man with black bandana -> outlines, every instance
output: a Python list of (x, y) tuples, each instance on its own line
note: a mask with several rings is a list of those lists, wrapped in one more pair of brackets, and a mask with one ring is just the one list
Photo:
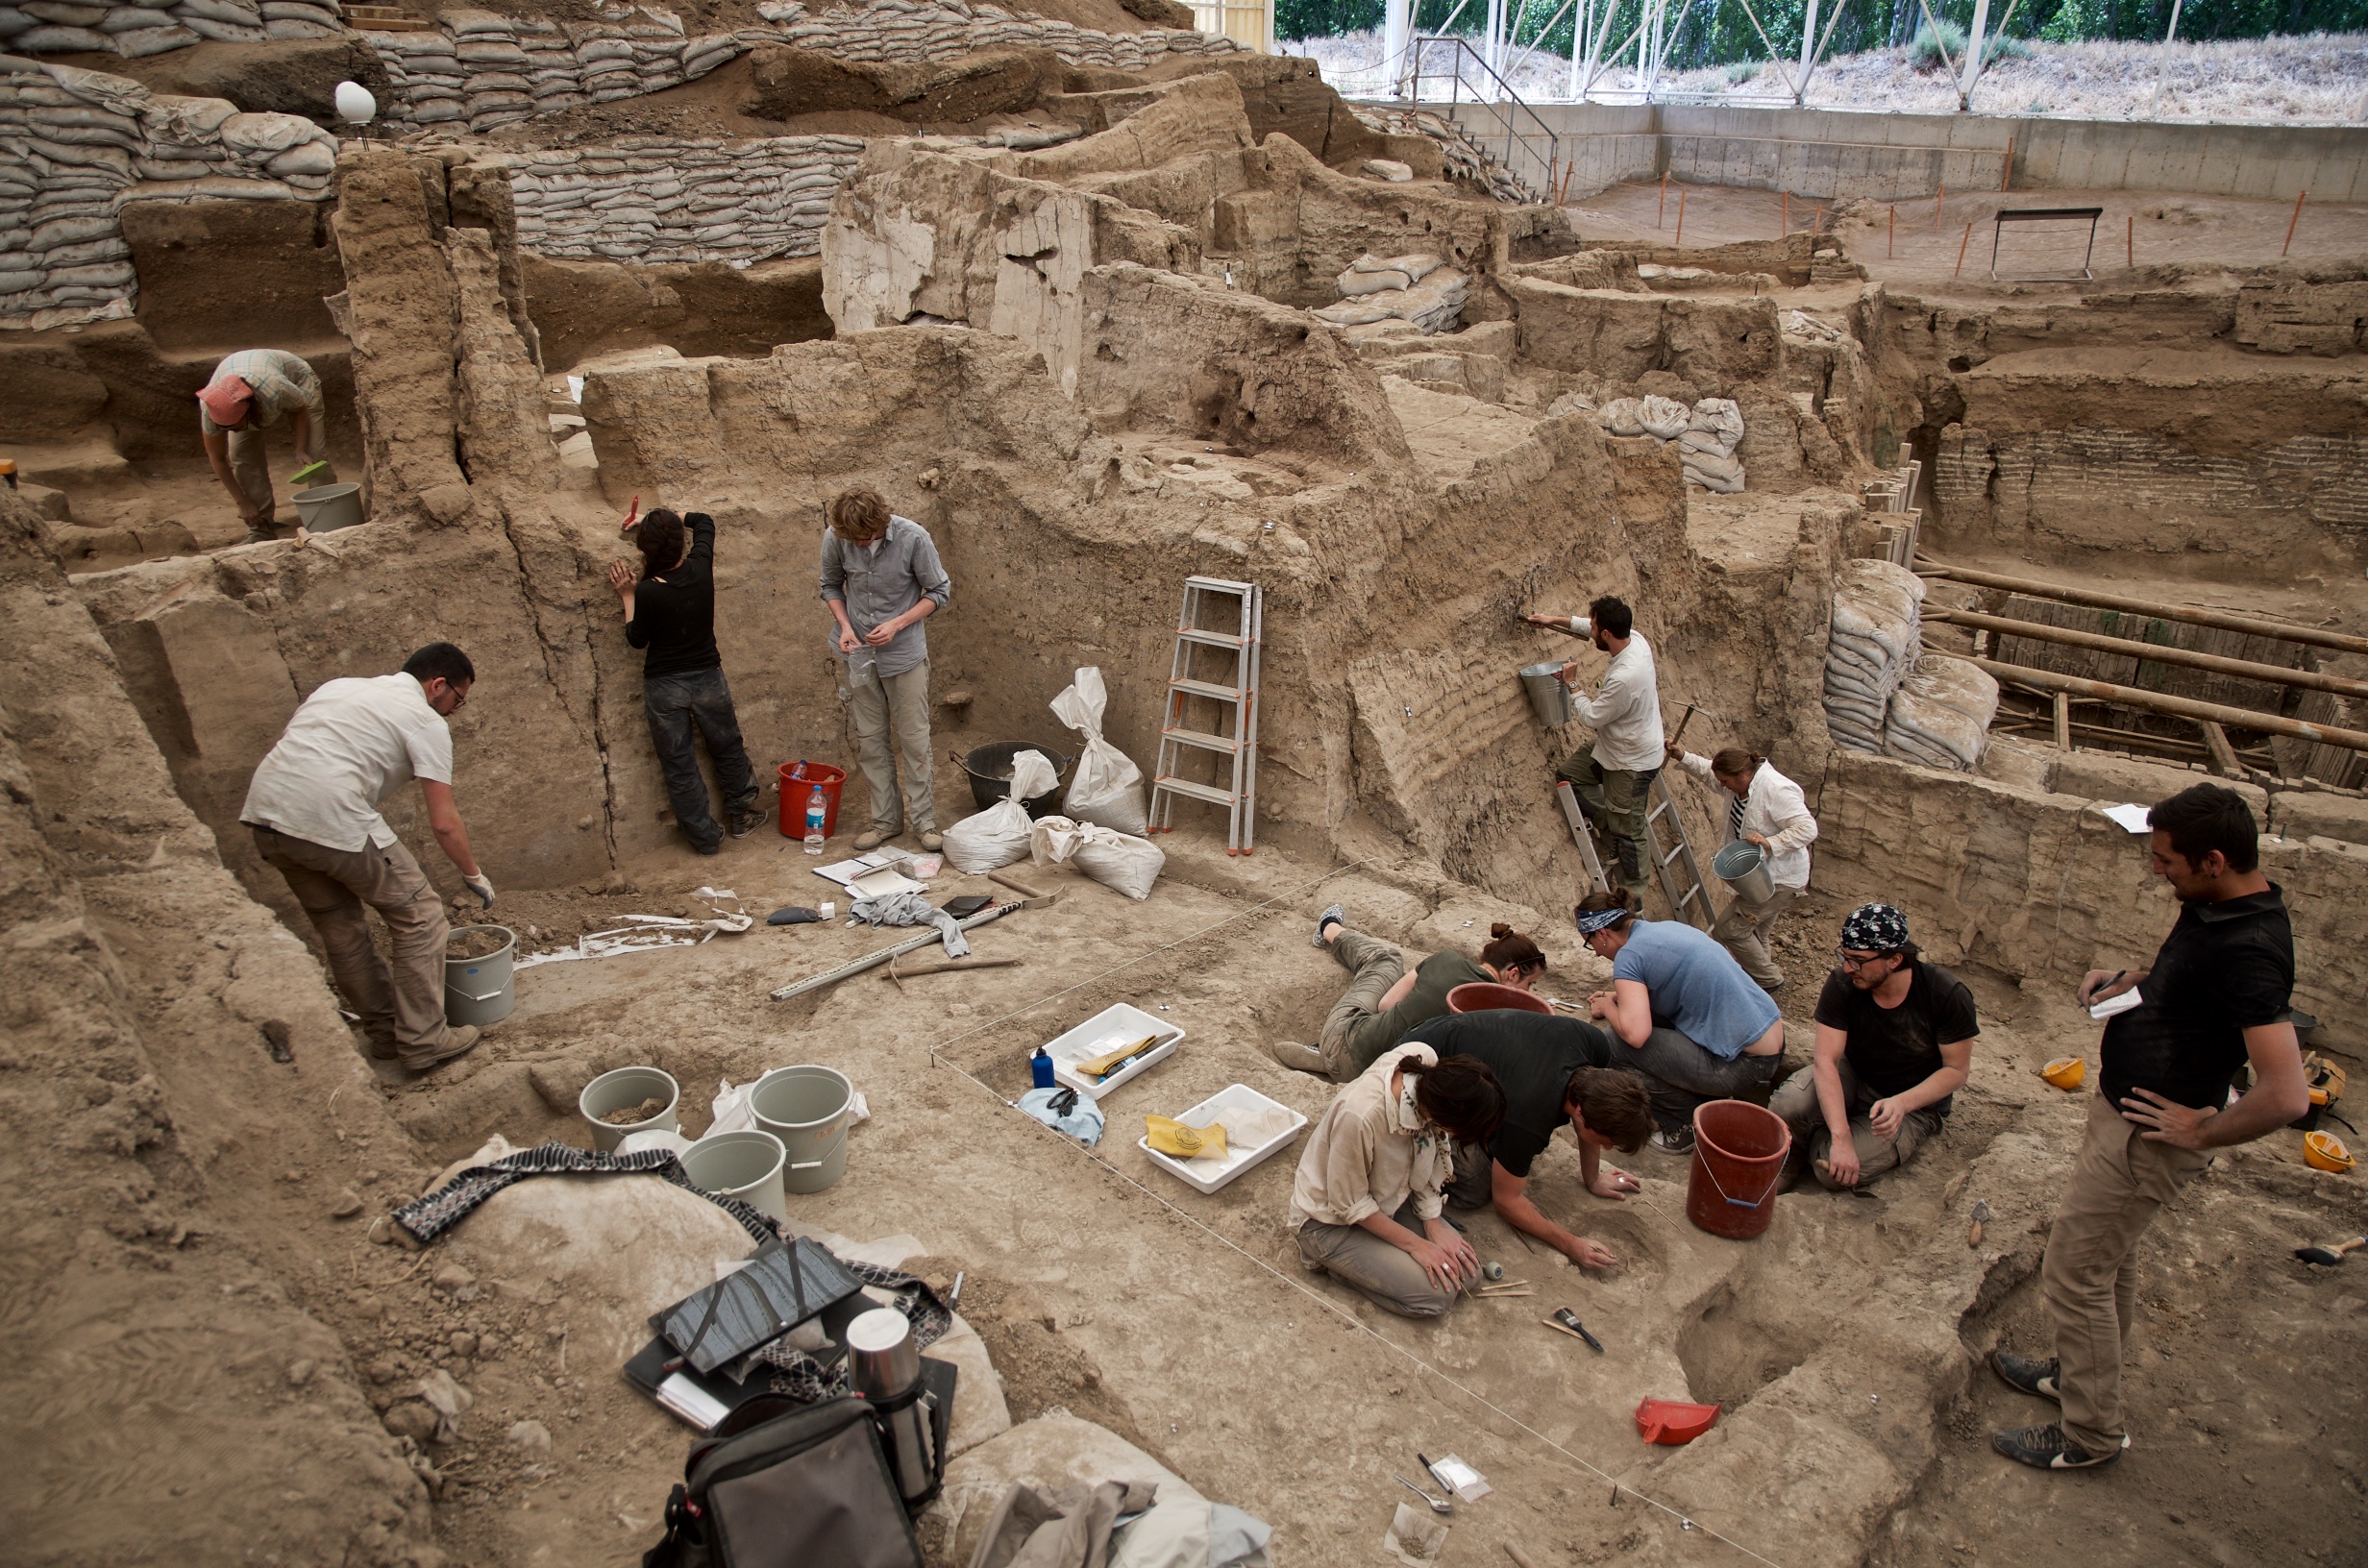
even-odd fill
[[(2139, 999), (2109, 1015), (2101, 1045), (2100, 1093), (2090, 1105), (2084, 1139), (2051, 1230), (2041, 1270), (2042, 1292), (2055, 1329), (2055, 1359), (1993, 1351), (1991, 1366), (2010, 1386), (2060, 1404), (2060, 1422), (1993, 1434), (1993, 1447), (2015, 1461), (2047, 1469), (2084, 1469), (2110, 1463), (2129, 1446), (2121, 1397), (2122, 1343), (2133, 1321), (2137, 1275), (2134, 1247), (2157, 1213), (2209, 1163), (2211, 1151), (2252, 1140), (2300, 1118), (2308, 1108), (2308, 1090), (2288, 1008), (2295, 970), (2291, 928), (2282, 891), (2257, 869), (2257, 825), (2244, 798), (2222, 786), (2198, 784), (2151, 808), (2152, 866), (2180, 897), (2181, 914), (2150, 968), (2115, 972), (2091, 969), (2077, 990), (2078, 1000), (2091, 1009), (2132, 992)], [(2232, 1100), (2232, 1091), (2250, 1064), (2253, 1085)]]

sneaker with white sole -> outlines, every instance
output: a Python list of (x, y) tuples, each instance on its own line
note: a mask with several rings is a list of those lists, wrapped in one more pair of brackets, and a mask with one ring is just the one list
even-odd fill
[(1650, 1141), (1653, 1148), (1662, 1152), (1679, 1155), (1690, 1154), (1695, 1146), (1696, 1137), (1692, 1126), (1689, 1124), (1670, 1130), (1658, 1130), (1653, 1134)]
[(1323, 937), (1326, 925), (1335, 924), (1345, 925), (1345, 916), (1344, 905), (1334, 903), (1326, 908), (1319, 917), (1312, 944), (1320, 948), (1329, 945)]
[(2088, 1452), (2067, 1438), (2059, 1424), (2053, 1424), (1992, 1433), (1992, 1448), (2009, 1458), (2033, 1467), (2053, 1470), (2075, 1470), (2103, 1467), (2118, 1459), (2130, 1445), (2126, 1435), (2119, 1446), (2100, 1454)]
[(1991, 1368), (2001, 1381), (2020, 1392), (2060, 1403), (2060, 1363), (2056, 1358), (2040, 1359), (1994, 1349), (1988, 1358)]

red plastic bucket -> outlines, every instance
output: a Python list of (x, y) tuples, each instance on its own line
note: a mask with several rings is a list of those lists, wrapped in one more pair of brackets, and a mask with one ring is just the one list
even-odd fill
[(1771, 1221), (1782, 1169), (1789, 1149), (1790, 1132), (1784, 1121), (1767, 1109), (1737, 1099), (1705, 1102), (1693, 1113), (1696, 1140), (1687, 1191), (1688, 1218), (1705, 1233), (1743, 1240), (1763, 1235)]
[(825, 837), (835, 835), (841, 790), (848, 774), (834, 766), (802, 760), (778, 767), (779, 828), (783, 836), (802, 840), (805, 833), (805, 814), (809, 794), (818, 785), (826, 797)]
[(1486, 982), (1473, 982), (1456, 986), (1447, 993), (1446, 1002), (1451, 1015), (1492, 1010), (1521, 1010), (1550, 1015), (1553, 1009), (1545, 999), (1515, 987)]

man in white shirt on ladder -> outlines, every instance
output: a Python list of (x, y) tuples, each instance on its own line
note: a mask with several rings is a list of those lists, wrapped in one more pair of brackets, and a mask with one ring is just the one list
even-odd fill
[(1570, 784), (1585, 815), (1613, 841), (1619, 880), (1641, 901), (1654, 857), (1647, 820), (1651, 788), (1664, 763), (1665, 738), (1658, 700), (1656, 665), (1650, 644), (1633, 628), (1633, 610), (1620, 599), (1607, 596), (1592, 600), (1587, 616), (1524, 616), (1529, 625), (1587, 637), (1612, 658), (1591, 697), (1579, 690), (1576, 662), (1565, 663), (1562, 675), (1570, 692), (1572, 718), (1595, 730), (1594, 740), (1578, 747), (1558, 767), (1557, 777)]

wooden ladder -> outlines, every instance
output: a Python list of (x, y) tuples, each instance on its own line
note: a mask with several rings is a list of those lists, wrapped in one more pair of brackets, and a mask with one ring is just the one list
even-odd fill
[[(1192, 576), (1186, 579), (1155, 770), (1147, 832), (1173, 831), (1172, 809), (1179, 796), (1228, 808), (1227, 855), (1253, 853), (1259, 674), (1263, 618), (1263, 592), (1256, 584)], [(1188, 754), (1203, 752), (1219, 757), (1216, 780), (1203, 781), (1183, 776)], [(1196, 664), (1203, 649), (1230, 668), (1203, 672)], [(1231, 630), (1207, 625), (1210, 614), (1229, 612)]]
[[(1646, 821), (1646, 841), (1653, 852), (1658, 878), (1675, 916), (1706, 928), (1714, 922), (1707, 891), (1697, 860), (1667, 785), (1665, 770), (1656, 773), (1651, 788)], [(1663, 848), (1662, 827), (1665, 825), (1674, 841), (1674, 847)]]

